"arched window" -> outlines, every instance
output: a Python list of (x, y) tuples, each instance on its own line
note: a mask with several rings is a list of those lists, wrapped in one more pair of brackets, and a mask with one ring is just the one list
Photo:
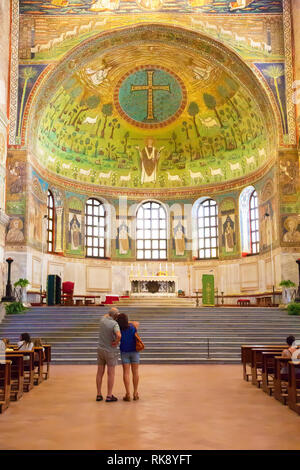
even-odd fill
[(217, 258), (218, 256), (218, 207), (215, 201), (211, 199), (207, 199), (202, 202), (199, 205), (197, 213), (198, 241), (198, 259)]
[(96, 199), (92, 198), (86, 202), (85, 209), (85, 238), (86, 256), (89, 257), (105, 258), (106, 255), (105, 244), (106, 214), (105, 213), (104, 204)]
[(54, 252), (54, 219), (55, 211), (54, 202), (54, 198), (50, 190), (48, 190), (47, 201), (47, 251), (51, 253)]
[(250, 226), (250, 233), (251, 253), (255, 254), (259, 253), (259, 221), (258, 202), (258, 198), (256, 190), (254, 190), (251, 195), (250, 198), (249, 208)]
[(259, 253), (259, 224), (258, 201), (257, 193), (253, 185), (248, 187), (244, 188), (240, 195), (239, 202), (240, 225), (241, 243), (242, 255), (244, 256), (248, 254), (255, 254)]
[(142, 204), (137, 211), (136, 229), (137, 259), (154, 260), (167, 259), (167, 220), (166, 211), (160, 203), (150, 201)]

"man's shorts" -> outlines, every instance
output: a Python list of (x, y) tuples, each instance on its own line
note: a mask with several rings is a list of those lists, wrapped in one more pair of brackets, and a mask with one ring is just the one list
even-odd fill
[(117, 349), (117, 351), (109, 352), (103, 349), (99, 348), (98, 349), (98, 365), (105, 365), (112, 366), (116, 366), (118, 362), (118, 356), (119, 354)]
[(122, 364), (139, 364), (140, 360), (140, 357), (139, 352), (134, 351), (132, 352), (121, 352), (121, 360)]

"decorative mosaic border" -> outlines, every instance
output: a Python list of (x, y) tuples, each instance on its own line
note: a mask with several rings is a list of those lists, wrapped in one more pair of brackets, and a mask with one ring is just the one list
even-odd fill
[(293, 83), (294, 79), (293, 68), (293, 56), (292, 33), (292, 25), (291, 0), (283, 0), (283, 24), (284, 40), (285, 68), (286, 90), (287, 111), (288, 129), (289, 143), (293, 145), (297, 145), (296, 129), (296, 125), (295, 106), (292, 100), (293, 92)]
[(9, 99), (10, 103), (9, 112), (9, 119), (10, 123), (9, 128), (9, 144), (13, 145), (17, 144), (16, 140), (17, 124), (18, 102), (18, 90), (19, 74), (18, 70), (19, 60), (19, 0), (11, 0), (11, 40), (10, 42), (11, 46), (10, 69), (10, 80)]

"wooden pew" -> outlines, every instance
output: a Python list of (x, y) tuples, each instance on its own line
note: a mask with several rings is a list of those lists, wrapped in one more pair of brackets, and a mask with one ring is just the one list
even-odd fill
[(11, 361), (9, 360), (5, 360), (0, 362), (0, 413), (1, 413), (6, 409), (7, 409), (10, 403), (10, 399), (11, 377)]
[(262, 369), (261, 373), (262, 377), (262, 389), (263, 391), (271, 396), (273, 395), (275, 384), (274, 386), (275, 368), (275, 357), (279, 355), (278, 351), (273, 351), (265, 352), (266, 351), (262, 352)]
[(28, 356), (30, 360), (24, 360), (24, 375), (23, 390), (27, 392), (29, 392), (34, 386), (34, 351), (32, 350), (26, 351), (21, 350), (23, 351), (18, 350), (18, 351), (11, 352), (7, 352), (6, 355), (8, 359), (10, 359), (10, 355), (17, 355), (19, 354), (23, 356)]
[(247, 367), (249, 367), (251, 371), (251, 349), (256, 348), (262, 348), (266, 350), (266, 351), (272, 348), (277, 345), (252, 344), (250, 345), (242, 345), (241, 348), (241, 360), (243, 368), (243, 376), (244, 380), (249, 381), (249, 378), (253, 376), (252, 375), (250, 371), (248, 374)]
[(249, 374), (247, 371), (247, 366), (251, 368), (251, 349), (255, 347), (266, 347), (267, 349), (267, 345), (257, 344), (254, 344), (250, 345), (241, 345), (241, 360), (243, 368), (243, 378), (245, 381), (249, 381), (249, 379), (251, 376), (251, 371)]
[(288, 394), (288, 373), (282, 373), (282, 369), (285, 367), (288, 368), (288, 363), (290, 360), (290, 358), (286, 358), (279, 356), (275, 356), (274, 386), (274, 398), (280, 402), (285, 405), (287, 404)]
[(10, 399), (16, 401), (20, 399), (23, 395), (24, 381), (24, 364), (23, 355), (16, 353), (16, 354), (10, 352), (9, 359), (11, 362), (11, 384)]
[(44, 380), (46, 380), (49, 378), (50, 374), (50, 370), (51, 354), (51, 345), (47, 344), (43, 345), (45, 351), (44, 364), (45, 365), (46, 363), (46, 371), (43, 371)]
[(34, 347), (34, 383), (35, 385), (39, 385), (43, 380), (43, 358), (44, 354), (43, 347)]
[(251, 349), (251, 375), (252, 379), (251, 380), (253, 385), (257, 385), (259, 389), (262, 382), (262, 377), (261, 373), (262, 365), (262, 353), (265, 352), (271, 352), (273, 351), (278, 353), (277, 355), (281, 353), (282, 350), (287, 348), (287, 345), (275, 345), (270, 347), (254, 348)]
[(288, 407), (299, 414), (300, 414), (300, 362), (299, 365), (289, 360), (288, 365)]
[[(42, 368), (42, 375), (44, 380), (46, 380), (49, 378), (50, 374), (51, 351), (51, 345), (47, 344), (43, 344), (42, 346), (44, 349), (44, 356)], [(15, 344), (11, 344), (10, 347), (12, 347), (18, 351), (18, 346)], [(45, 372), (44, 367), (46, 364), (46, 370)]]

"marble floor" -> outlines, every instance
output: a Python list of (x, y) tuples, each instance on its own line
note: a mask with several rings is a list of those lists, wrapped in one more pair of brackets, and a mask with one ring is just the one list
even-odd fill
[(120, 398), (116, 403), (96, 402), (95, 378), (96, 366), (74, 366), (52, 366), (50, 379), (23, 396), (19, 402), (13, 402), (0, 417), (0, 450), (68, 450), (147, 450), (151, 449), (174, 450), (228, 450), (253, 449), (280, 450), (300, 449), (300, 416), (242, 379), (242, 369), (240, 365), (144, 365), (140, 367), (140, 400), (128, 402), (122, 401), (123, 391), (121, 366), (117, 368), (114, 394)]

